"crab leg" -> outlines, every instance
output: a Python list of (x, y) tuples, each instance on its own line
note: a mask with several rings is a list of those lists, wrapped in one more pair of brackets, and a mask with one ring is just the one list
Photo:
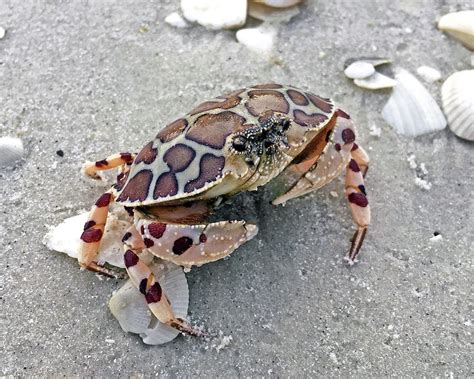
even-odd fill
[[(343, 111), (336, 111), (337, 117), (331, 138), (320, 155), (314, 154), (318, 157), (316, 161), (313, 155), (314, 164), (302, 175), (288, 191), (275, 199), (272, 204), (281, 204), (290, 199), (304, 195), (320, 188), (338, 176), (346, 166), (345, 195), (348, 201), (357, 230), (352, 239), (352, 245), (345, 259), (351, 265), (357, 261), (356, 257), (362, 245), (370, 220), (370, 209), (366, 195), (364, 183), (364, 177), (368, 169), (369, 158), (365, 150), (355, 143), (355, 132), (353, 123)], [(292, 171), (305, 166), (305, 162), (289, 167)], [(315, 141), (314, 146), (320, 146), (322, 136), (317, 137), (321, 140)]]
[(149, 308), (159, 321), (185, 333), (196, 336), (200, 336), (204, 334), (199, 330), (194, 328), (181, 319), (175, 317), (168, 299), (159, 283), (155, 278), (153, 273), (149, 268), (139, 257), (136, 252), (131, 249), (126, 248), (124, 255), (124, 261), (127, 272), (132, 282), (140, 292), (144, 295)]
[(81, 235), (81, 242), (78, 254), (78, 260), (81, 267), (112, 277), (117, 276), (114, 272), (103, 267), (97, 264), (97, 257), (101, 240), (103, 235), (105, 226), (107, 219), (110, 203), (114, 200), (113, 189), (110, 189), (100, 196), (100, 197), (92, 208), (87, 221), (84, 226), (84, 230)]
[(83, 164), (81, 171), (86, 175), (94, 179), (99, 179), (97, 172), (100, 171), (112, 169), (119, 166), (132, 163), (135, 158), (136, 154), (128, 153), (118, 153), (111, 155), (104, 159), (99, 161), (93, 162), (88, 161)]

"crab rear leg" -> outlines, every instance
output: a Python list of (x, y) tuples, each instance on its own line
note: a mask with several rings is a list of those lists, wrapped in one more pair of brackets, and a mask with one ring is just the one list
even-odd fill
[(128, 275), (135, 286), (144, 296), (150, 310), (159, 321), (185, 333), (196, 336), (200, 336), (204, 334), (199, 330), (191, 326), (181, 319), (176, 318), (172, 310), (170, 302), (159, 283), (150, 269), (139, 257), (136, 251), (127, 247), (124, 256), (124, 261)]
[(100, 176), (96, 173), (99, 171), (107, 170), (115, 168), (124, 165), (132, 163), (135, 158), (136, 154), (128, 153), (118, 153), (111, 155), (104, 159), (99, 161), (93, 162), (88, 161), (83, 164), (81, 171), (86, 175), (94, 179), (100, 179)]
[[(362, 245), (370, 220), (370, 209), (366, 195), (364, 183), (364, 176), (368, 169), (369, 158), (366, 152), (355, 143), (355, 133), (354, 126), (348, 115), (339, 110), (336, 114), (335, 124), (331, 130), (327, 130), (316, 137), (318, 139), (311, 144), (319, 149), (324, 138), (329, 139), (323, 150), (314, 153), (304, 152), (309, 157), (305, 161), (289, 166), (288, 170), (298, 172), (312, 164), (309, 168), (288, 191), (274, 200), (272, 204), (281, 204), (290, 199), (304, 195), (320, 188), (334, 179), (346, 168), (345, 195), (348, 201), (357, 230), (352, 239), (352, 245), (345, 259), (350, 264), (356, 263), (356, 257)], [(327, 138), (327, 133), (332, 132), (331, 138)], [(327, 128), (331, 128), (330, 122)]]

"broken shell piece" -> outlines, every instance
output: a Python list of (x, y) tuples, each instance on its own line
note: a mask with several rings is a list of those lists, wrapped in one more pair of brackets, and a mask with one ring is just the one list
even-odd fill
[(196, 22), (211, 30), (236, 28), (243, 25), (246, 21), (247, 9), (247, 0), (234, 0), (230, 1), (214, 0), (181, 0), (181, 7), (184, 17), (191, 22)]
[(6, 30), (2, 27), (0, 27), (0, 40), (3, 39), (6, 33)]
[(463, 44), (467, 48), (474, 51), (474, 10), (470, 10), (468, 11), (463, 11), (452, 13), (445, 15), (439, 20), (438, 24), (438, 28), (444, 32), (449, 34)]
[(282, 8), (290, 7), (300, 3), (303, 0), (253, 0), (253, 2), (257, 3), (261, 3), (271, 7)]
[(437, 70), (431, 67), (427, 66), (419, 66), (417, 70), (418, 75), (423, 78), (426, 82), (432, 83), (441, 79), (441, 73)]
[(411, 74), (404, 70), (400, 70), (395, 77), (397, 83), (387, 103), (384, 107), (382, 113), (383, 118), (400, 134), (412, 136), (417, 136), (446, 128), (446, 120), (441, 110), (435, 101), (422, 84)]
[(254, 52), (268, 54), (272, 50), (277, 33), (276, 28), (270, 25), (262, 24), (260, 27), (254, 28), (241, 29), (236, 32), (236, 37), (238, 41), (247, 47)]
[(17, 162), (23, 158), (24, 153), (24, 149), (22, 141), (20, 139), (11, 137), (0, 137), (0, 167), (13, 166)]
[[(81, 241), (80, 238), (85, 222), (88, 220), (89, 212), (85, 212), (78, 215), (66, 219), (60, 224), (50, 229), (43, 239), (43, 242), (49, 249), (65, 253), (73, 258), (77, 258)], [(104, 236), (101, 242), (98, 258), (98, 262), (101, 264), (106, 262), (114, 266), (124, 268), (123, 255), (123, 244), (121, 241), (126, 229), (131, 225), (127, 222), (119, 220), (114, 213), (110, 213), (104, 231)]]
[[(150, 312), (144, 297), (129, 280), (112, 297), (109, 302), (109, 308), (114, 316), (118, 321), (124, 331), (139, 334), (142, 338), (144, 343), (152, 345), (159, 345), (173, 340), (180, 332), (158, 321)], [(187, 315), (189, 300), (189, 292), (186, 278), (182, 268), (171, 263), (171, 262), (160, 261), (150, 266), (150, 267), (163, 289), (170, 302), (174, 313), (177, 318), (185, 319)]]
[(391, 60), (387, 58), (377, 57), (361, 57), (357, 58), (351, 58), (347, 59), (344, 63), (344, 68), (346, 68), (352, 64), (356, 62), (365, 62), (370, 64), (375, 67), (379, 66), (380, 65), (387, 64), (391, 63)]
[(362, 61), (356, 61), (348, 66), (344, 71), (344, 73), (348, 78), (355, 79), (361, 79), (366, 78), (370, 76), (375, 73), (375, 69), (373, 65), (369, 63)]
[(443, 109), (448, 121), (449, 128), (459, 137), (470, 141), (474, 141), (474, 70), (465, 70), (452, 74), (444, 83), (441, 88)]
[(250, 1), (248, 4), (248, 13), (250, 16), (259, 20), (275, 23), (283, 22), (289, 22), (295, 15), (299, 14), (300, 10), (298, 6), (294, 6), (287, 8), (274, 8), (261, 3), (258, 3)]
[(375, 72), (374, 74), (366, 78), (362, 79), (354, 79), (354, 83), (359, 87), (372, 90), (376, 90), (381, 89), (390, 88), (394, 87), (397, 83), (396, 81), (382, 74)]
[(184, 28), (188, 27), (188, 23), (186, 21), (179, 13), (175, 12), (174, 12), (170, 14), (165, 18), (165, 22), (172, 26), (179, 28)]

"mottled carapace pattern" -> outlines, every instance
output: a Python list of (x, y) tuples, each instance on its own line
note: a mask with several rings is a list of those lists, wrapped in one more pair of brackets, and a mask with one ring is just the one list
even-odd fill
[(334, 104), (328, 99), (291, 87), (270, 83), (237, 90), (212, 100), (201, 103), (185, 116), (174, 121), (159, 132), (156, 138), (145, 146), (136, 158), (124, 186), (118, 194), (117, 202), (130, 205), (151, 204), (167, 201), (199, 193), (216, 183), (226, 174), (227, 142), (229, 136), (253, 127), (274, 114), (290, 118), (293, 124), (309, 129), (322, 128), (330, 119), (334, 113)]

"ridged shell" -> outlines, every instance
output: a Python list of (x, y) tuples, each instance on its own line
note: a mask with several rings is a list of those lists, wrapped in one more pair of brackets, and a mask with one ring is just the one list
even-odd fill
[(453, 73), (444, 83), (441, 90), (443, 107), (444, 112), (448, 120), (448, 124), (451, 130), (459, 137), (470, 141), (474, 141), (474, 70), (467, 70)]
[(446, 128), (446, 120), (441, 110), (435, 101), (425, 88), (415, 77), (405, 70), (400, 70), (395, 77), (397, 84), (394, 89), (390, 98), (383, 109), (382, 114), (383, 118), (400, 134), (412, 136), (417, 136)]
[[(158, 321), (149, 310), (144, 297), (129, 280), (112, 297), (109, 302), (109, 307), (112, 313), (117, 320), (124, 331), (140, 334), (145, 344), (156, 345), (166, 343), (174, 339), (181, 332)], [(169, 262), (160, 261), (150, 267), (170, 301), (174, 313), (177, 318), (186, 319), (189, 300), (189, 292), (186, 278), (182, 268)]]
[(459, 41), (467, 48), (474, 51), (474, 10), (470, 10), (468, 11), (464, 11), (452, 13), (446, 15), (441, 18), (438, 23), (438, 28), (443, 31), (449, 34), (453, 37)]

